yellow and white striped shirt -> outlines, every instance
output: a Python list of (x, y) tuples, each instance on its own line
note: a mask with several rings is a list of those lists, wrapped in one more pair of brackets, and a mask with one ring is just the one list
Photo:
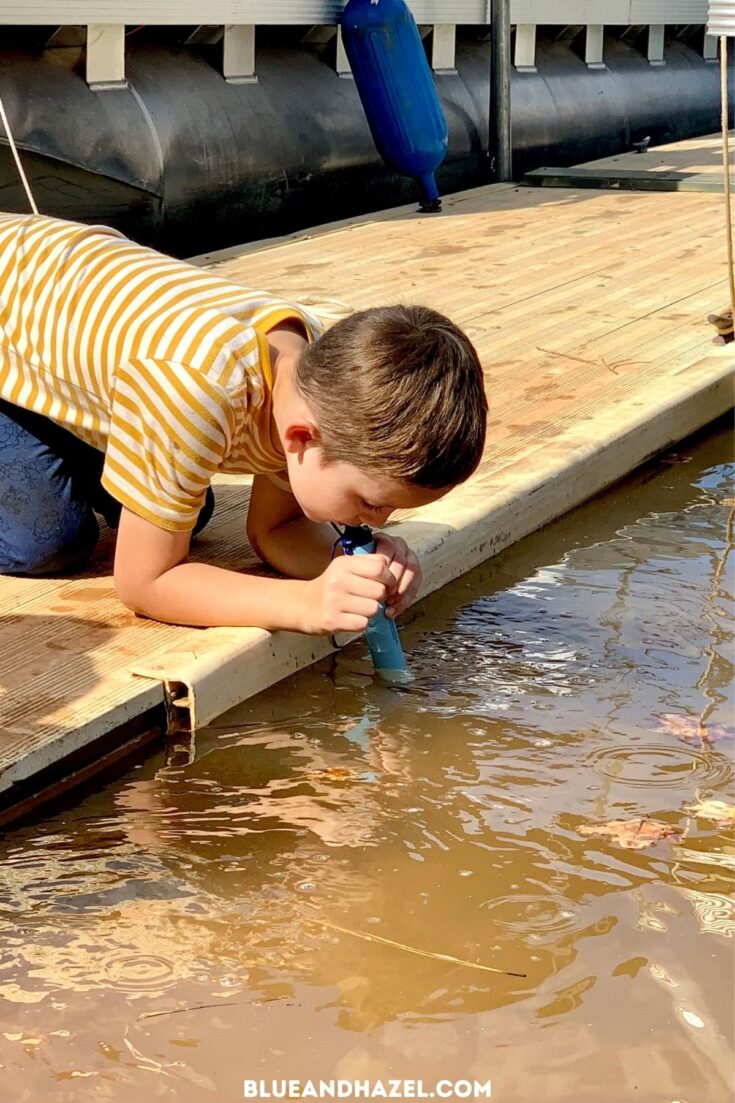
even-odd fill
[(288, 317), (303, 322), (309, 342), (317, 338), (325, 326), (299, 304), (237, 284), (134, 243), (115, 230), (41, 216), (0, 214), (0, 396), (12, 403), (44, 415), (106, 454), (102, 482), (109, 493), (132, 511), (166, 530), (183, 531), (192, 528), (214, 472), (278, 473), (286, 466), (271, 414), (271, 370), (266, 332)]

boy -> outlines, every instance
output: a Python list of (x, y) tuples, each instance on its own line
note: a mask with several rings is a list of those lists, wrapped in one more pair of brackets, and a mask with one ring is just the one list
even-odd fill
[[(424, 307), (386, 307), (357, 312), (322, 333), (321, 323), (303, 307), (245, 287), (133, 243), (112, 229), (38, 216), (0, 215), (0, 572), (36, 575), (70, 570), (86, 560), (98, 539), (95, 509), (118, 527), (114, 573), (118, 596), (132, 611), (161, 621), (198, 626), (237, 625), (320, 633), (363, 630), (382, 601), (394, 617), (412, 602), (421, 580), (418, 562), (404, 541), (379, 534), (375, 555), (331, 558), (335, 524), (382, 524), (395, 509), (427, 505), (470, 476), (482, 457), (487, 409), (479, 360), (468, 338), (445, 317)], [(263, 578), (187, 561), (190, 539), (206, 523), (213, 507), (210, 480), (217, 471), (254, 473), (246, 533), (258, 555), (288, 578)]]

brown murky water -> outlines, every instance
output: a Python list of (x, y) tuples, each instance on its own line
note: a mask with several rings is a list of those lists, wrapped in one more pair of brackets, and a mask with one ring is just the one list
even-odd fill
[[(730, 1098), (733, 914), (729, 900), (735, 851), (723, 810), (706, 801), (732, 802), (732, 472), (729, 434), (721, 430), (686, 445), (610, 493), (507, 552), (414, 610), (402, 635), (418, 680), (406, 691), (374, 683), (360, 645), (263, 695), (198, 735), (192, 763), (154, 757), (84, 803), (6, 835), (0, 847), (0, 1084), (3, 1100), (19, 1103), (240, 1100), (243, 1079), (393, 1078), (493, 1080), (492, 1098), (503, 1103), (723, 1103)], [(644, 817), (681, 830), (642, 849), (627, 849), (618, 838), (584, 835), (586, 825)]]

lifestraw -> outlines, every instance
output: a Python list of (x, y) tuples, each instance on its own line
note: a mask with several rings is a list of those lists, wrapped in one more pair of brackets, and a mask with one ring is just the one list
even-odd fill
[[(381, 605), (379, 610), (369, 622), (365, 634), (376, 672), (389, 681), (408, 681), (412, 678), (408, 670), (395, 622), (385, 615), (385, 606)], [(366, 526), (347, 526), (341, 536), (339, 542), (346, 555), (363, 554), (375, 553), (375, 543), (370, 529)]]

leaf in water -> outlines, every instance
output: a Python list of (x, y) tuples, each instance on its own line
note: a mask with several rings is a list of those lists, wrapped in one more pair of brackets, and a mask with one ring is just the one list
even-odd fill
[(627, 820), (615, 820), (600, 824), (580, 825), (577, 829), (582, 836), (593, 836), (610, 837), (621, 846), (628, 849), (642, 849), (651, 846), (659, 840), (682, 834), (682, 829), (678, 827), (658, 821), (641, 818)]
[(663, 714), (658, 730), (667, 734), (674, 735), (682, 741), (697, 746), (701, 746), (706, 743), (711, 745), (725, 739), (733, 739), (735, 735), (735, 729), (731, 726), (720, 724), (703, 724), (697, 719), (690, 717), (673, 714)]
[(335, 780), (345, 780), (356, 776), (356, 770), (350, 767), (331, 766), (313, 770), (307, 772), (307, 775), (310, 779), (330, 781)]
[(718, 800), (704, 800), (687, 807), (686, 811), (696, 816), (715, 821), (720, 827), (727, 827), (735, 824), (735, 805), (729, 805), (722, 801)]

